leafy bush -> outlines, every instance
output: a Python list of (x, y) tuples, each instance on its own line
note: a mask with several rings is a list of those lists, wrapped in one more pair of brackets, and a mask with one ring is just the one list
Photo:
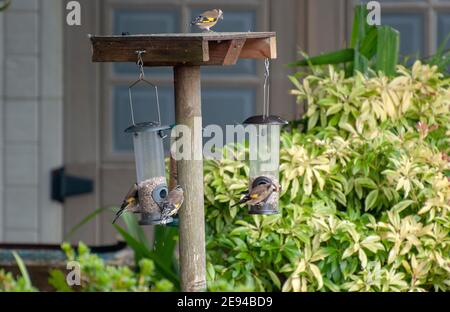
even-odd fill
[[(420, 121), (433, 126), (442, 126), (438, 134), (443, 138), (449, 126), (448, 100), (449, 94), (448, 87), (450, 82), (438, 71), (436, 66), (423, 66), (418, 60), (413, 66), (411, 71), (399, 65), (398, 76), (392, 79), (383, 75), (367, 78), (359, 73), (351, 78), (345, 78), (343, 72), (336, 72), (331, 66), (325, 74), (320, 68), (316, 73), (305, 78), (301, 85), (296, 77), (290, 77), (296, 88), (291, 93), (297, 96), (298, 102), (306, 100), (308, 107), (307, 115), (308, 121), (308, 130), (312, 130), (317, 125), (321, 127), (333, 126), (355, 136), (362, 135), (369, 139), (377, 136), (380, 128), (395, 127), (396, 123), (400, 125), (405, 123), (412, 125), (416, 122)], [(341, 131), (340, 135), (348, 136)]]
[(4, 2), (0, 4), (0, 12), (1, 12), (7, 9), (11, 4), (11, 0), (4, 0), (6, 1), (2, 1)]
[[(116, 224), (112, 225), (127, 243), (134, 253), (134, 259), (137, 267), (142, 258), (153, 260), (155, 266), (155, 270), (156, 276), (168, 279), (173, 285), (175, 290), (179, 289), (178, 265), (174, 255), (176, 244), (178, 237), (178, 231), (176, 227), (160, 226), (154, 226), (154, 237), (152, 247), (140, 225), (139, 225), (137, 217), (133, 214), (123, 214), (122, 218), (127, 228), (123, 228)], [(85, 217), (76, 225), (72, 228), (66, 236), (65, 241), (69, 238), (87, 223), (93, 220), (99, 214), (110, 209), (117, 213), (118, 207), (111, 207), (109, 208), (101, 208), (97, 209)]]
[(153, 261), (145, 258), (139, 261), (138, 273), (126, 266), (115, 266), (105, 265), (104, 261), (96, 255), (91, 254), (87, 246), (79, 242), (77, 253), (71, 248), (69, 244), (63, 244), (62, 248), (66, 253), (68, 261), (75, 261), (79, 263), (81, 274), (81, 285), (71, 289), (66, 282), (66, 274), (59, 270), (52, 270), (49, 282), (57, 291), (74, 291), (74, 290), (86, 292), (99, 291), (132, 291), (137, 292), (160, 291), (171, 291), (174, 285), (169, 281), (165, 279), (158, 280), (155, 276), (155, 269)]
[(28, 284), (27, 283), (25, 279), (21, 276), (17, 278), (14, 278), (13, 274), (10, 272), (5, 272), (2, 268), (0, 271), (0, 292), (31, 292), (36, 291), (36, 289)]
[(38, 290), (32, 286), (30, 278), (27, 270), (20, 256), (16, 252), (12, 252), (18, 266), (21, 276), (15, 278), (11, 272), (6, 272), (2, 269), (0, 269), (0, 292), (34, 292)]
[[(230, 207), (247, 187), (248, 167), (240, 161), (231, 159), (209, 160), (205, 165), (205, 195), (207, 226), (207, 269), (209, 282), (214, 287), (225, 283), (238, 287), (245, 285), (255, 290), (312, 291), (444, 291), (450, 290), (450, 185), (449, 176), (450, 101), (449, 80), (443, 77), (436, 68), (416, 62), (411, 70), (399, 66), (396, 78), (389, 78), (381, 74), (370, 79), (358, 74), (349, 78), (330, 67), (307, 77), (301, 83), (294, 77), (290, 77), (296, 88), (292, 92), (300, 102), (306, 100), (308, 105), (306, 133), (295, 130), (282, 133), (281, 172), (282, 193), (280, 199), (281, 214), (270, 216), (251, 216), (246, 213), (247, 207)], [(229, 155), (234, 149), (229, 148), (224, 151)], [(246, 153), (242, 148), (233, 153)]]

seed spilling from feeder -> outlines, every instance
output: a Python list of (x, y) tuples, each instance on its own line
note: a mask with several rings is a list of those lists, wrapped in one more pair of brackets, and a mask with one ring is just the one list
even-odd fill
[[(133, 141), (138, 189), (139, 207), (139, 212), (141, 216), (139, 224), (144, 225), (161, 224), (161, 212), (160, 208), (162, 201), (168, 196), (168, 190), (165, 172), (165, 166), (163, 140), (166, 136), (163, 131), (170, 129), (170, 126), (161, 125), (158, 91), (155, 85), (144, 79), (143, 64), (141, 56), (146, 51), (137, 51), (138, 57), (138, 64), (140, 71), (139, 79), (129, 87), (129, 96), (132, 124), (124, 132), (133, 134)], [(155, 89), (158, 118), (158, 122), (147, 122), (135, 123), (133, 108), (131, 88), (141, 82), (151, 86)], [(170, 218), (166, 223), (173, 221)]]

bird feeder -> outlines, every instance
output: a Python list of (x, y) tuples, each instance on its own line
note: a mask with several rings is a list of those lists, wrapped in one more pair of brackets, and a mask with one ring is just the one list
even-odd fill
[(249, 192), (255, 187), (262, 184), (271, 184), (275, 186), (276, 190), (263, 202), (257, 205), (250, 205), (249, 210), (250, 214), (278, 214), (278, 204), (280, 188), (279, 177), (280, 130), (282, 126), (287, 124), (288, 122), (280, 117), (269, 114), (269, 96), (268, 92), (269, 62), (266, 58), (265, 67), (264, 96), (263, 115), (252, 116), (245, 120), (243, 124), (253, 127), (255, 131), (252, 131), (249, 139)]
[[(200, 67), (213, 65), (220, 66), (235, 65), (239, 59), (255, 59), (276, 58), (276, 34), (272, 32), (250, 32), (216, 33), (156, 34), (129, 35), (119, 36), (90, 36), (92, 47), (92, 61), (97, 62), (136, 62), (136, 50), (147, 50), (142, 56), (146, 66), (168, 66), (173, 67), (174, 75), (174, 90), (176, 123), (187, 126), (193, 134), (192, 140), (200, 147), (202, 142), (201, 131), (195, 131), (196, 125), (201, 124), (201, 90)], [(183, 291), (204, 291), (206, 287), (206, 270), (205, 229), (203, 179), (203, 157), (201, 148), (195, 148), (191, 150), (190, 160), (178, 160), (178, 181), (187, 195), (180, 213), (179, 237), (180, 255), (180, 286)]]
[[(124, 131), (133, 135), (133, 143), (136, 169), (136, 173), (138, 188), (139, 208), (138, 213), (142, 214), (139, 224), (146, 225), (161, 224), (160, 204), (168, 194), (168, 189), (165, 174), (165, 163), (163, 141), (167, 136), (164, 131), (170, 129), (170, 126), (161, 125), (161, 121), (157, 86), (144, 79), (143, 65), (141, 55), (146, 51), (137, 51), (138, 57), (138, 65), (140, 69), (140, 74), (139, 79), (129, 86), (129, 101), (132, 121), (132, 125)], [(158, 117), (158, 122), (154, 121), (135, 123), (132, 98), (132, 88), (140, 83), (144, 83), (154, 88), (156, 96), (156, 102)], [(170, 218), (169, 222), (173, 221)]]

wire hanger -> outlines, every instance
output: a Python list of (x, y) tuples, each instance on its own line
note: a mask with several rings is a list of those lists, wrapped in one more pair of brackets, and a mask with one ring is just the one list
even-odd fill
[(156, 85), (145, 79), (144, 67), (144, 63), (142, 57), (142, 55), (146, 53), (146, 51), (144, 50), (137, 50), (136, 53), (138, 57), (137, 64), (139, 72), (139, 76), (137, 80), (131, 84), (128, 88), (129, 94), (129, 99), (131, 115), (132, 122), (133, 126), (136, 126), (134, 115), (133, 105), (132, 100), (132, 93), (131, 89), (138, 84), (142, 82), (152, 86), (155, 90), (158, 119), (158, 124), (161, 125), (161, 121), (160, 110), (159, 102), (158, 89)]

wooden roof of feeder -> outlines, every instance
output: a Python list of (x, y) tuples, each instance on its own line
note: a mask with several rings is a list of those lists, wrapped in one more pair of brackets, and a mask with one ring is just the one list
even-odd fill
[(145, 66), (171, 66), (188, 65), (192, 66), (215, 65), (233, 65), (241, 58), (259, 59), (276, 58), (276, 32), (232, 32), (220, 33), (213, 32), (209, 33), (155, 34), (112, 36), (89, 36), (92, 43), (92, 62), (136, 62), (137, 58), (136, 51), (141, 49), (147, 52), (141, 55)]

